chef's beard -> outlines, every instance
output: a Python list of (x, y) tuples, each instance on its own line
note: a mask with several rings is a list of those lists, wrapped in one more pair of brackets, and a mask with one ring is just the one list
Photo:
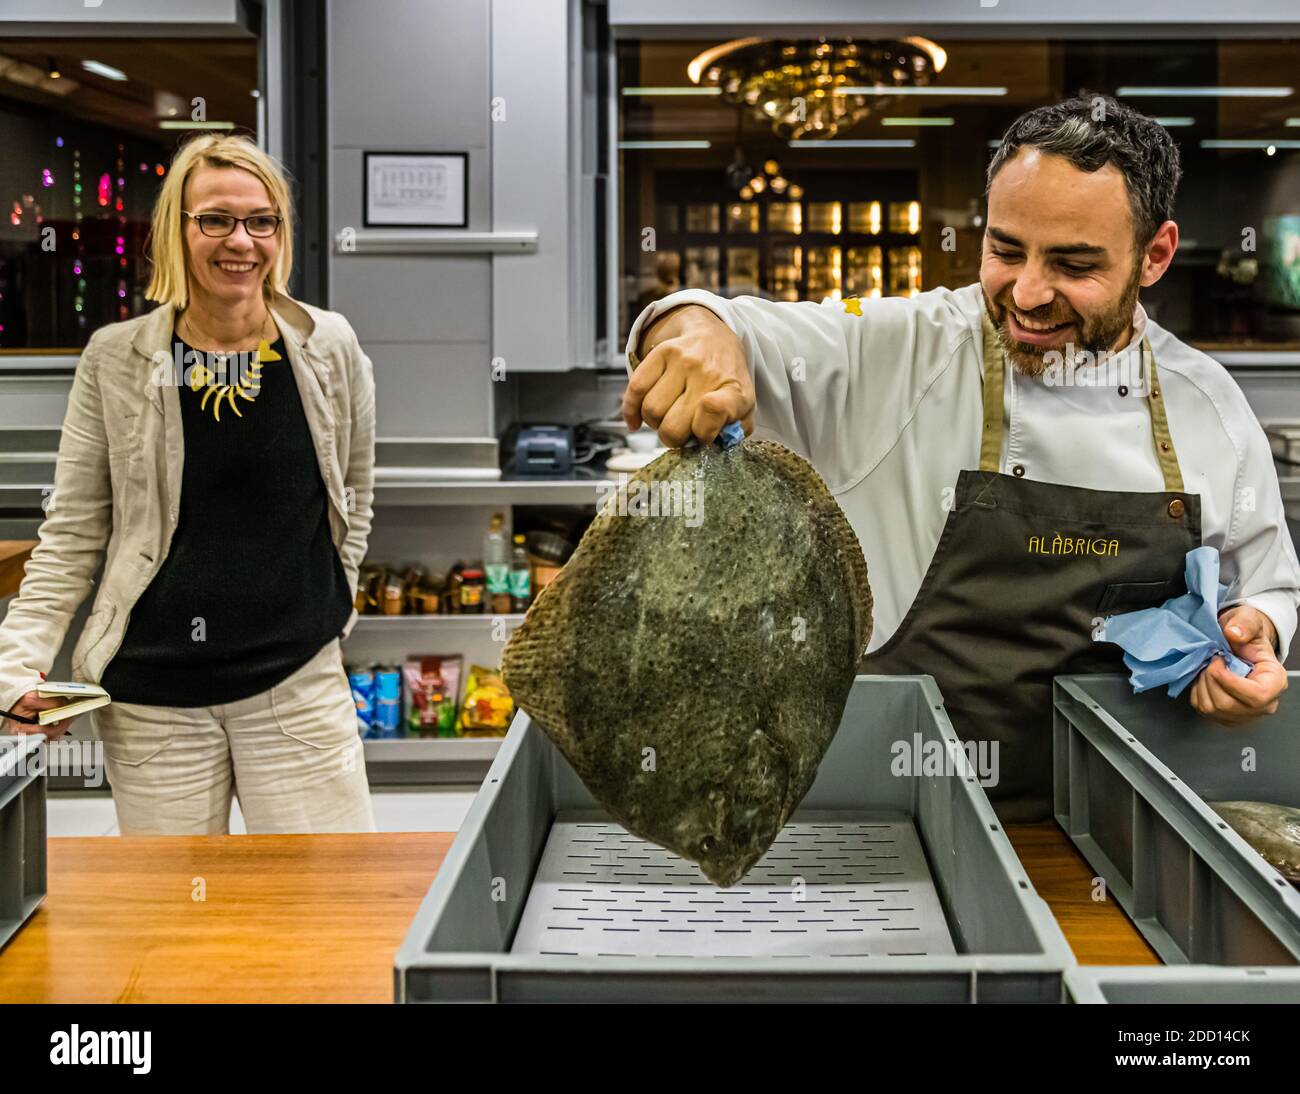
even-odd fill
[[(1060, 347), (1041, 347), (1018, 341), (1011, 336), (1007, 319), (1007, 305), (1001, 303), (993, 307), (985, 295), (985, 305), (994, 324), (1006, 358), (1019, 373), (1034, 377), (1042, 375), (1050, 364), (1057, 363), (1069, 370), (1083, 362), (1100, 360), (1128, 330), (1134, 317), (1140, 288), (1141, 262), (1135, 264), (1132, 275), (1118, 298), (1100, 313), (1090, 316), (1081, 316), (1062, 301), (1026, 314), (1028, 319), (1053, 325), (1068, 322), (1074, 323), (1079, 340)], [(1044, 360), (1047, 353), (1054, 353), (1052, 361)], [(1092, 358), (1084, 357), (1080, 351), (1086, 351)]]

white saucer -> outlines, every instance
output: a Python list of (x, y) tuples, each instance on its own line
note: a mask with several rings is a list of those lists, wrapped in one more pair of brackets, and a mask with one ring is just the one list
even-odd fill
[(612, 451), (606, 462), (606, 470), (613, 472), (631, 472), (647, 465), (668, 450), (664, 447), (659, 447), (647, 452), (637, 452), (624, 447), (618, 447)]

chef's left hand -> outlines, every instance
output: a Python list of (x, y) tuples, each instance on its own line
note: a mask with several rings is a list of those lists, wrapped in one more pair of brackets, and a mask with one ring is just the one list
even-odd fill
[(1254, 718), (1276, 712), (1280, 697), (1288, 685), (1286, 672), (1276, 655), (1274, 647), (1276, 632), (1270, 619), (1256, 608), (1243, 604), (1227, 609), (1219, 615), (1219, 622), (1230, 647), (1237, 656), (1254, 664), (1248, 676), (1240, 678), (1230, 670), (1221, 656), (1216, 656), (1201, 673), (1192, 688), (1191, 703), (1197, 711), (1226, 726), (1240, 725)]

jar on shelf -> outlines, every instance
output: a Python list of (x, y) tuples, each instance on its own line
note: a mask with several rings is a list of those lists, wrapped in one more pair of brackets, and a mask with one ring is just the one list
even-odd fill
[(403, 614), (405, 605), (405, 587), (402, 574), (394, 569), (388, 569), (384, 575), (381, 593), (381, 606), (382, 614), (392, 616)]
[(460, 612), (467, 614), (480, 614), (484, 613), (485, 595), (485, 588), (484, 571), (479, 568), (467, 568), (462, 573), (459, 593), (460, 597)]

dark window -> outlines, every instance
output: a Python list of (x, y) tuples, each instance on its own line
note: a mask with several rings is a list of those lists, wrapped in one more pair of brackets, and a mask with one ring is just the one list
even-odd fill
[(150, 310), (144, 294), (151, 272), (144, 255), (154, 200), (176, 146), (195, 131), (172, 126), (202, 120), (233, 125), (233, 131), (257, 131), (258, 41), (252, 37), (235, 40), (207, 39), (10, 39), (0, 44), (0, 261), (0, 353), (76, 352), (99, 326)]
[[(1141, 292), (1147, 312), (1178, 336), (1210, 351), (1252, 346), (1300, 351), (1300, 43), (1288, 40), (1004, 41), (856, 42), (850, 51), (804, 42), (766, 43), (730, 53), (716, 40), (619, 42), (621, 234), (619, 323), (623, 336), (643, 303), (680, 287), (703, 287), (726, 294), (755, 293), (781, 299), (913, 294), (921, 289), (967, 285), (979, 278), (985, 170), (998, 138), (1021, 112), (1087, 90), (1111, 94), (1161, 120), (1180, 146), (1184, 172), (1175, 212), (1182, 240), (1173, 265), (1157, 285)], [(787, 79), (816, 62), (824, 74), (851, 73), (851, 84), (901, 81), (913, 87), (1005, 89), (1005, 93), (906, 94), (862, 97), (864, 110), (826, 119), (838, 128), (829, 142), (789, 131)], [(704, 55), (698, 83), (687, 73), (692, 60)], [(1168, 89), (1220, 89), (1211, 94), (1174, 94)]]

